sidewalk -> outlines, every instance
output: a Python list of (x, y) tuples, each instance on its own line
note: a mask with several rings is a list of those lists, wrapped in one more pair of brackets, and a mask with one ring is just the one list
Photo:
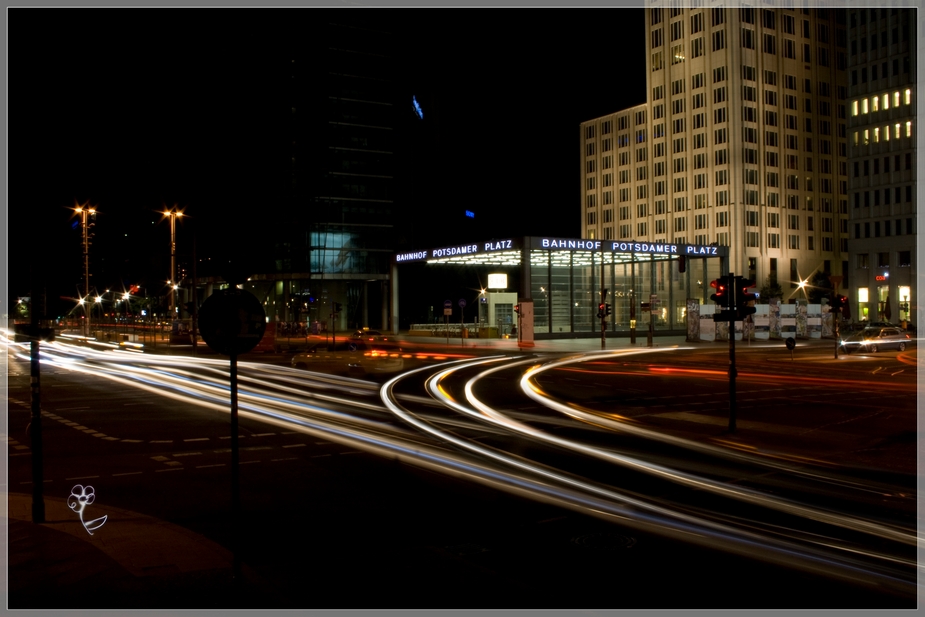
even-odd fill
[[(161, 607), (164, 598), (184, 598), (189, 608), (209, 608), (247, 604), (246, 598), (271, 592), (271, 586), (257, 577), (248, 567), (242, 566), (242, 581), (232, 580), (233, 558), (229, 551), (204, 537), (178, 526), (142, 514), (93, 504), (94, 518), (106, 516), (105, 524), (92, 535), (83, 527), (77, 514), (62, 500), (44, 495), (45, 523), (32, 524), (32, 494), (8, 493), (8, 528), (8, 606), (12, 609), (41, 608), (73, 608), (73, 598), (94, 596), (98, 608)], [(10, 604), (9, 597), (15, 594), (17, 605)]]

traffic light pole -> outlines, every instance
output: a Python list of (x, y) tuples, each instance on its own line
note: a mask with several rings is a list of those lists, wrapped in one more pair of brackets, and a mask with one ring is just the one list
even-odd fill
[[(736, 381), (737, 372), (735, 362), (735, 311), (730, 309), (729, 328), (729, 367), (728, 371), (729, 381), (729, 414), (728, 431), (733, 434), (736, 430)], [(732, 273), (728, 276), (732, 279)]]

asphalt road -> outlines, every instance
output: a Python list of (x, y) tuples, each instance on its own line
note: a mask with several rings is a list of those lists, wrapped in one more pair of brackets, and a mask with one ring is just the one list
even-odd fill
[[(241, 499), (244, 525), (234, 532), (230, 525), (229, 428), (227, 413), (119, 385), (98, 376), (53, 369), (42, 373), (44, 422), (46, 494), (66, 497), (75, 483), (92, 484), (100, 503), (148, 514), (181, 525), (239, 551), (241, 558), (274, 588), (273, 596), (252, 599), (258, 606), (281, 608), (687, 608), (758, 606), (762, 608), (904, 606), (901, 599), (677, 541), (441, 475), (278, 426), (241, 417)], [(9, 360), (9, 491), (31, 492), (31, 458), (28, 446), (29, 398), (28, 362)], [(646, 367), (638, 365), (621, 378), (639, 380), (623, 387), (643, 393), (665, 389), (666, 383), (653, 383)], [(209, 606), (242, 606), (243, 598), (207, 598)], [(561, 375), (549, 384), (561, 383), (570, 396), (582, 392)], [(826, 392), (818, 391), (804, 401), (814, 407)], [(889, 381), (884, 369), (870, 379)], [(899, 361), (877, 359), (890, 370)], [(507, 389), (498, 389), (501, 404)], [(27, 599), (10, 597), (11, 605)], [(874, 370), (866, 365), (857, 374)]]

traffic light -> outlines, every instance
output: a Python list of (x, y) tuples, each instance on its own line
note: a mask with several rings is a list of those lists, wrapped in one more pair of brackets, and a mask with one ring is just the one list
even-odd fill
[(606, 306), (605, 303), (600, 303), (598, 307), (599, 309), (597, 314), (598, 318), (604, 319), (605, 315), (605, 310)]
[(755, 286), (755, 281), (741, 277), (736, 277), (735, 285), (736, 293), (735, 305), (737, 312), (737, 319), (742, 320), (748, 316), (756, 313), (756, 308), (750, 304), (757, 300), (757, 294), (753, 293), (748, 293), (746, 290)]
[(611, 305), (608, 303), (606, 303), (605, 306), (605, 316), (610, 316), (611, 314)]
[(709, 285), (716, 290), (710, 297), (710, 298), (715, 304), (724, 308), (730, 308), (730, 298), (727, 292), (726, 281), (725, 276), (724, 278), (713, 280)]
[(833, 294), (831, 297), (830, 302), (833, 313), (837, 311), (841, 310), (844, 318), (849, 318), (848, 299), (846, 296), (839, 294)]

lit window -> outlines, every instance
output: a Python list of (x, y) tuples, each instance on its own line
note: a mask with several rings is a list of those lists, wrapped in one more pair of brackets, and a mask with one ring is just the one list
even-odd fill
[(882, 98), (882, 107), (885, 111), (889, 109), (889, 96), (888, 94), (884, 94)]
[(876, 96), (871, 99), (871, 112), (875, 112), (879, 111), (879, 97)]
[[(886, 125), (883, 132), (885, 142), (890, 140), (890, 127)], [(890, 160), (887, 157), (886, 161)]]
[(900, 104), (900, 94), (897, 90), (897, 92), (894, 92), (893, 96), (894, 100), (893, 101), (893, 106), (897, 108)]
[(863, 141), (862, 145), (866, 145), (865, 146), (869, 144), (869, 130), (865, 129), (863, 132)]
[(861, 302), (865, 302), (865, 303), (869, 301), (869, 293), (868, 288), (858, 288), (858, 301)]
[(879, 143), (880, 132), (880, 128), (874, 128), (873, 131), (873, 139), (874, 143)]
[(868, 111), (868, 99), (864, 98), (861, 102), (861, 113), (864, 114), (870, 113)]
[(858, 100), (857, 102), (856, 100), (852, 102), (852, 116), (857, 116), (858, 114)]
[(906, 89), (905, 92), (904, 103), (907, 105), (911, 104), (911, 89)]
[(860, 134), (856, 131), (854, 132), (853, 133), (853, 145), (856, 146), (858, 145), (859, 135)]
[(912, 130), (911, 125), (912, 127), (912, 122), (907, 120), (906, 125), (906, 137), (911, 137), (912, 135)]
[(895, 131), (894, 136), (897, 139), (899, 139), (901, 135), (900, 128), (901, 125), (897, 123), (894, 127)]

